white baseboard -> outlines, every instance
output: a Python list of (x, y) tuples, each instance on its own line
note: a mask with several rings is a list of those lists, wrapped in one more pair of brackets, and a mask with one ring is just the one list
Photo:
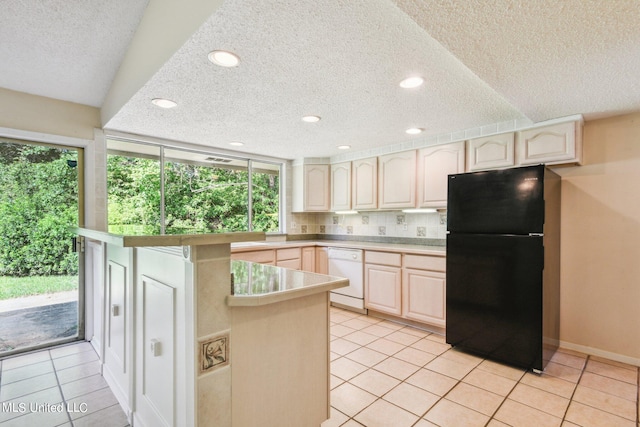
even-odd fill
[(640, 367), (640, 358), (636, 358), (611, 352), (595, 348), (590, 347), (567, 342), (563, 341), (559, 341), (560, 349), (567, 349), (583, 353), (608, 359), (614, 361)]

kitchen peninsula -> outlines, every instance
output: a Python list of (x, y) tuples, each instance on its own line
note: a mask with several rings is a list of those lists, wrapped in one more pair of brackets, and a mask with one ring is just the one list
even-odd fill
[(92, 344), (100, 356), (102, 373), (132, 424), (140, 425), (245, 427), (249, 426), (316, 426), (329, 417), (329, 290), (348, 285), (346, 279), (239, 261), (230, 261), (230, 243), (265, 240), (265, 233), (231, 233), (192, 235), (124, 236), (74, 227), (73, 232), (86, 239), (86, 304), (92, 314), (87, 320), (87, 329), (93, 331)]

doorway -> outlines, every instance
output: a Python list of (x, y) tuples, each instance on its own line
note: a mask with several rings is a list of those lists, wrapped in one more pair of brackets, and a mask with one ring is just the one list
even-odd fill
[(83, 152), (81, 148), (59, 146), (0, 138), (0, 357), (73, 341), (84, 338), (82, 252), (77, 251), (69, 227), (83, 224), (82, 198), (83, 190)]

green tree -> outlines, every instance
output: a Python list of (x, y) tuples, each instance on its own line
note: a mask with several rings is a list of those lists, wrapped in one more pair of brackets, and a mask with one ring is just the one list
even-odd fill
[[(190, 233), (244, 231), (248, 230), (248, 172), (244, 169), (237, 169), (168, 161), (164, 167), (165, 185), (165, 224), (167, 234)], [(159, 162), (155, 160), (111, 155), (108, 160), (109, 206), (109, 231), (118, 233), (129, 234), (141, 232), (155, 234), (159, 233), (160, 217), (160, 179)], [(253, 173), (253, 231), (277, 231), (279, 226), (279, 183), (277, 175), (266, 173)]]
[(75, 151), (64, 150), (42, 146), (35, 146), (7, 143), (0, 143), (0, 245), (0, 275), (13, 276), (42, 275), (71, 275), (77, 273), (77, 254), (69, 252), (73, 235), (66, 228), (78, 224), (77, 185), (77, 155)]

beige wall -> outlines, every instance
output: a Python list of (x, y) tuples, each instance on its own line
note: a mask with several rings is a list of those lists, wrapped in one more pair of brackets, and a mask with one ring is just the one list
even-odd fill
[(565, 345), (607, 356), (606, 352), (631, 358), (630, 362), (640, 363), (640, 189), (640, 113), (586, 122), (584, 128), (584, 149), (585, 161), (583, 166), (556, 169), (563, 176), (562, 203), (561, 340)]
[(100, 128), (100, 110), (93, 107), (22, 93), (0, 88), (0, 127), (56, 135), (92, 140), (94, 139), (94, 128)]

